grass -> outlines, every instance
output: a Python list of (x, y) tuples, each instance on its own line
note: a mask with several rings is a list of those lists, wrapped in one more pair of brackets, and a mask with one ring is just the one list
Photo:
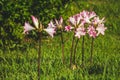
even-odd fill
[[(81, 44), (82, 40), (80, 39), (77, 50), (76, 59), (77, 65), (77, 69), (73, 70), (69, 68), (69, 63), (70, 51), (72, 36), (71, 38), (71, 33), (69, 34), (64, 34), (64, 38), (69, 38), (65, 44), (65, 65), (62, 64), (62, 57), (60, 45), (60, 37), (59, 35), (55, 37), (53, 38), (55, 39), (48, 38), (48, 40), (43, 40), (42, 43), (42, 50), (41, 69), (41, 80), (119, 80), (120, 78), (120, 35), (119, 37), (120, 31), (119, 24), (120, 18), (119, 7), (119, 3), (113, 2), (112, 1), (112, 0), (109, 1), (105, 0), (107, 1), (102, 0), (98, 2), (96, 0), (92, 0), (90, 1), (84, 1), (80, 3), (78, 0), (78, 5), (82, 5), (86, 9), (90, 9), (90, 8), (96, 11), (101, 17), (105, 16), (106, 18), (106, 25), (108, 29), (104, 36), (102, 36), (102, 35), (95, 39), (94, 52), (93, 61), (94, 59), (93, 65), (89, 65), (90, 51), (90, 38), (86, 36), (85, 39), (85, 69), (81, 68)], [(22, 48), (23, 49), (17, 49), (10, 51), (9, 49), (7, 50), (0, 50), (0, 80), (37, 80), (37, 49), (38, 47), (36, 42), (36, 45), (30, 45), (27, 43), (25, 44), (28, 44), (26, 49)], [(71, 4), (69, 5), (73, 5), (75, 3)], [(102, 6), (100, 5), (105, 4)], [(74, 12), (77, 13), (77, 12), (78, 11)]]
[[(69, 67), (69, 60), (70, 48), (71, 44), (68, 44), (72, 41), (70, 39), (65, 45), (65, 61), (66, 65), (62, 65), (60, 44), (58, 43), (59, 39), (58, 41), (59, 36), (49, 42), (43, 41), (42, 50), (41, 70), (42, 76), (41, 74), (41, 79), (44, 80), (86, 80), (90, 79), (93, 80), (102, 80), (100, 79), (107, 80), (119, 80), (120, 78), (120, 67), (119, 69), (120, 63), (120, 58), (119, 60), (120, 54), (120, 46), (115, 44), (120, 44), (120, 40), (119, 42), (120, 36), (110, 35), (106, 33), (106, 34), (107, 35), (98, 37), (95, 41), (94, 54), (94, 64), (90, 66), (89, 63), (90, 51), (89, 46), (90, 48), (89, 40), (90, 39), (86, 37), (85, 46), (86, 47), (85, 52), (85, 69), (83, 69), (80, 67), (81, 63), (81, 40), (77, 49), (77, 69), (73, 70), (72, 71)], [(1, 51), (0, 54), (0, 77), (3, 80), (27, 80), (37, 80), (37, 49), (33, 48), (29, 48), (25, 51), (16, 50), (8, 52), (10, 51), (6, 51), (6, 52)]]

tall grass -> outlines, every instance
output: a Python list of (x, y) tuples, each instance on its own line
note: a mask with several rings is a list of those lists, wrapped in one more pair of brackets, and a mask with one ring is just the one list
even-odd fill
[[(93, 58), (94, 62), (92, 66), (89, 65), (90, 49), (89, 38), (87, 38), (87, 40), (85, 43), (85, 48), (86, 46), (85, 53), (85, 69), (82, 69), (80, 66), (82, 62), (81, 61), (82, 56), (81, 55), (81, 43), (78, 44), (77, 52), (76, 57), (77, 69), (73, 70), (72, 71), (69, 67), (69, 60), (70, 48), (69, 48), (71, 40), (68, 41), (65, 45), (65, 61), (66, 65), (62, 65), (62, 63), (61, 56), (62, 56), (60, 48), (60, 44), (58, 44), (59, 38), (59, 36), (49, 42), (44, 42), (42, 49), (43, 53), (41, 61), (41, 79), (44, 80), (82, 80), (89, 79), (96, 80), (100, 79), (107, 80), (105, 79), (115, 80), (119, 80), (120, 76), (119, 78), (120, 68), (119, 69), (120, 64), (120, 58), (119, 60), (120, 54), (120, 46), (115, 44), (120, 44), (120, 42), (118, 38), (120, 36), (112, 37), (115, 35), (110, 35), (106, 33), (106, 36), (102, 36), (98, 37), (95, 41), (94, 54)], [(15, 50), (10, 52), (8, 51), (2, 52), (4, 51), (0, 51), (0, 75), (1, 73), (0, 78), (3, 80), (27, 80), (25, 79), (30, 80), (30, 79), (35, 80), (37, 79), (37, 50), (34, 48), (30, 48), (25, 51)]]

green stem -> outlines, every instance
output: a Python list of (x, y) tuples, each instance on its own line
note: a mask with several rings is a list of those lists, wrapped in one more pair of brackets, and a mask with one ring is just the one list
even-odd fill
[(64, 65), (64, 44), (62, 31), (61, 29), (61, 38), (62, 50), (62, 62)]
[(75, 35), (74, 37), (75, 33), (75, 31), (73, 36), (71, 49), (70, 58), (70, 68), (72, 65), (72, 58), (74, 45)]
[(75, 65), (75, 61), (76, 57), (75, 59), (76, 55), (76, 51), (79, 40), (80, 39), (77, 39), (74, 50), (73, 61)]
[(38, 42), (39, 46), (38, 53), (38, 80), (40, 80), (40, 65), (41, 53), (41, 43), (42, 35), (40, 31), (39, 33), (39, 38)]
[(94, 42), (94, 38), (92, 38), (91, 45), (91, 50), (90, 61), (91, 65), (93, 61), (93, 50)]
[(82, 67), (84, 67), (84, 37), (83, 35), (82, 42)]

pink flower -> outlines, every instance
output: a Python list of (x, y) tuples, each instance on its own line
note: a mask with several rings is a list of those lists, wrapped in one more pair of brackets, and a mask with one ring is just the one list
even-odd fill
[(48, 23), (48, 28), (56, 28), (56, 27), (51, 20), (49, 24)]
[(103, 35), (104, 35), (104, 31), (108, 28), (104, 27), (104, 24), (99, 24), (97, 28), (95, 29), (98, 31), (97, 36), (101, 33)]
[(83, 36), (87, 33), (86, 32), (84, 27), (80, 27), (76, 29), (75, 36), (79, 38), (82, 36)]
[(82, 15), (83, 19), (85, 22), (86, 23), (91, 23), (90, 19), (96, 16), (96, 13), (92, 11), (93, 12), (84, 11), (79, 14)]
[(59, 21), (55, 19), (56, 25), (62, 25), (63, 21), (63, 18), (61, 16)]
[[(34, 29), (36, 29), (29, 24), (30, 23), (25, 22), (24, 28), (24, 32), (22, 33), (27, 33), (28, 35), (28, 31), (30, 31)], [(32, 16), (31, 15), (32, 19), (32, 20), (36, 28), (38, 29), (39, 23), (38, 24), (38, 19), (36, 17)]]
[(88, 28), (88, 33), (90, 37), (96, 38), (96, 32), (94, 27), (90, 25)]
[(81, 20), (81, 23), (77, 26), (79, 27), (83, 27), (85, 25), (85, 21), (83, 20)]
[(69, 20), (71, 23), (71, 24), (75, 26), (75, 27), (79, 25), (82, 18), (83, 17), (79, 14), (77, 14), (69, 18)]
[(89, 12), (89, 17), (90, 19), (96, 16), (97, 16), (95, 12), (93, 11), (91, 12)]
[(45, 30), (52, 38), (54, 37), (54, 33), (56, 33), (55, 28), (56, 30), (56, 27), (51, 20), (50, 23), (49, 23), (47, 28), (43, 30)]
[(60, 20), (57, 20), (55, 19), (56, 24), (57, 28), (62, 28), (63, 20), (62, 16), (61, 18), (60, 16)]
[(53, 28), (46, 28), (48, 29), (43, 29), (53, 38), (54, 37), (54, 33), (56, 33), (55, 29)]
[(22, 33), (28, 33), (28, 31), (30, 31), (36, 29), (29, 24), (30, 23), (25, 22), (24, 28), (24, 32)]
[(60, 21), (59, 24), (62, 24), (63, 23), (63, 19), (64, 18), (60, 17)]
[(70, 17), (69, 20), (72, 24), (72, 25), (76, 25), (76, 22), (74, 17)]
[(104, 19), (103, 17), (100, 21), (99, 17), (94, 17), (93, 21), (92, 19), (92, 24), (94, 24), (95, 25), (104, 23)]
[(73, 17), (75, 17), (76, 23), (77, 25), (81, 23), (80, 22), (82, 18), (83, 17), (79, 14), (77, 14)]
[(66, 32), (71, 31), (72, 28), (73, 30), (73, 27), (69, 26), (65, 26), (65, 31), (68, 31)]
[(37, 18), (32, 15), (31, 18), (32, 16), (32, 20), (36, 28), (40, 27), (39, 26), (39, 23)]

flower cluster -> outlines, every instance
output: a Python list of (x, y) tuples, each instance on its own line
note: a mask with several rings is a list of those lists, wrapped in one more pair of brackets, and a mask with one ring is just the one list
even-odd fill
[[(48, 33), (50, 36), (54, 37), (54, 33), (56, 33), (56, 32), (58, 29), (61, 29), (62, 30), (63, 29), (63, 18), (62, 17), (60, 17), (60, 20), (55, 19), (55, 22), (53, 22), (51, 19), (50, 23), (48, 23), (48, 26), (47, 29), (44, 30), (49, 33)], [(54, 24), (55, 23), (55, 24)]]
[(80, 13), (73, 16), (69, 18), (69, 21), (71, 25), (65, 27), (66, 32), (67, 31), (69, 31), (74, 28), (75, 32), (75, 36), (79, 38), (82, 36), (83, 36), (87, 33), (88, 33), (90, 37), (96, 38), (96, 36), (98, 36), (100, 34), (104, 35), (104, 31), (108, 28), (104, 27), (104, 21), (105, 23), (104, 18), (100, 19), (96, 14), (96, 13), (92, 11), (92, 12), (87, 11), (83, 11), (81, 12)]
[(31, 26), (29, 23), (25, 22), (24, 28), (24, 32), (22, 33), (28, 34), (29, 31), (37, 29), (35, 30), (38, 30), (40, 32), (45, 31), (51, 36), (53, 37), (53, 34), (56, 32), (54, 28), (50, 27), (49, 27), (45, 29), (43, 27), (41, 23), (39, 23), (38, 19), (36, 17), (32, 16), (30, 17), (32, 17), (32, 21), (33, 21), (35, 27)]
[[(34, 30), (38, 31), (40, 33), (39, 40), (38, 45), (39, 43), (39, 49), (41, 49), (40, 45), (41, 43), (41, 32), (44, 31), (48, 33), (51, 37), (54, 37), (54, 34), (58, 31), (56, 30), (60, 30), (61, 32), (61, 41), (62, 47), (61, 45), (62, 49), (62, 60), (64, 64), (64, 45), (65, 41), (62, 33), (63, 31), (70, 32), (68, 31), (73, 31), (74, 34), (73, 37), (71, 49), (70, 60), (70, 67), (74, 61), (74, 65), (75, 63), (75, 58), (76, 50), (78, 42), (78, 41), (81, 36), (84, 36), (87, 34), (91, 37), (92, 37), (91, 50), (91, 63), (92, 61), (93, 45), (93, 41), (94, 39), (92, 38), (95, 38), (101, 34), (104, 35), (105, 30), (107, 29), (104, 25), (105, 20), (103, 19), (105, 18), (100, 19), (99, 16), (98, 17), (94, 11), (88, 12), (90, 11), (83, 11), (79, 13), (70, 17), (69, 16), (68, 22), (69, 20), (69, 25), (68, 25), (64, 27), (63, 24), (63, 19), (61, 16), (59, 20), (55, 19), (53, 22), (51, 19), (50, 23), (49, 23), (47, 28), (44, 28), (43, 26), (36, 17), (32, 16), (31, 16), (34, 26), (32, 26), (27, 22), (25, 22), (24, 28), (24, 32), (22, 33), (28, 34), (29, 31)], [(40, 56), (41, 50), (39, 50), (38, 53), (38, 75), (39, 77), (40, 69)], [(84, 62), (84, 37), (83, 37), (82, 44), (82, 65)], [(75, 40), (76, 39), (75, 37), (76, 37), (79, 39)], [(76, 42), (76, 43), (73, 42), (77, 41)], [(74, 52), (74, 56), (73, 54)]]
[(49, 23), (47, 28), (53, 28), (56, 32), (56, 30), (64, 28), (63, 27), (63, 19), (64, 18), (60, 17), (60, 20), (56, 20), (56, 18), (54, 23), (51, 19), (50, 23)]
[(81, 38), (79, 37), (86, 35), (86, 33), (88, 33), (90, 37), (96, 38), (96, 36), (98, 36), (100, 34), (104, 35), (104, 31), (107, 29), (104, 25), (104, 18), (100, 19), (99, 16), (97, 16), (95, 12), (91, 11), (93, 12), (85, 11), (83, 11), (78, 14), (74, 15), (73, 16), (69, 18), (70, 25), (66, 26), (63, 28), (63, 19), (64, 18), (60, 17), (60, 20), (56, 20), (56, 18), (53, 24), (53, 21), (49, 21), (51, 22), (49, 23), (47, 28), (45, 29), (43, 29), (43, 28), (40, 23), (39, 23), (37, 18), (33, 16), (30, 17), (32, 17), (32, 21), (33, 21), (35, 27), (31, 26), (29, 23), (25, 22), (24, 29), (24, 33), (27, 33), (32, 30), (37, 29), (39, 31), (43, 31), (43, 30), (47, 32), (50, 36), (54, 37), (54, 32), (55, 34), (57, 29), (62, 29), (63, 31), (63, 29), (68, 32), (68, 31), (72, 31), (70, 30), (74, 29), (75, 35), (75, 37)]

